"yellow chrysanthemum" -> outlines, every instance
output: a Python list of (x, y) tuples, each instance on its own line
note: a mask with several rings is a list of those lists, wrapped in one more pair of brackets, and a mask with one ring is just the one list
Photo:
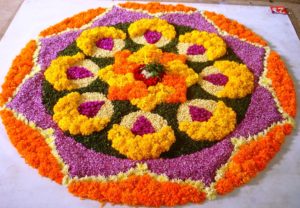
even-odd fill
[(145, 111), (150, 111), (155, 108), (155, 106), (163, 102), (167, 97), (175, 92), (175, 90), (174, 88), (170, 86), (166, 86), (160, 83), (156, 85), (148, 87), (148, 95), (141, 98), (137, 98), (130, 100), (131, 103), (136, 106)]
[(136, 52), (129, 56), (127, 60), (129, 62), (133, 62), (139, 64), (148, 64), (154, 62), (159, 62), (160, 58), (161, 58), (163, 53), (161, 49), (158, 48), (154, 45), (147, 45), (143, 47)]
[(115, 73), (112, 65), (110, 65), (100, 70), (98, 73), (100, 79), (108, 83), (108, 85), (112, 86), (121, 87), (125, 86), (125, 85), (133, 83), (135, 81), (134, 77), (132, 73), (120, 74)]
[(179, 43), (177, 47), (179, 53), (182, 54), (187, 54), (187, 51), (190, 46), (195, 45), (201, 46), (205, 48), (205, 53), (202, 55), (187, 55), (189, 60), (199, 62), (204, 62), (212, 60), (214, 60), (223, 56), (226, 52), (226, 45), (224, 41), (218, 35), (204, 31), (193, 30), (192, 32), (189, 32), (179, 36)]
[[(250, 70), (248, 69), (246, 65), (242, 64), (232, 61), (216, 61), (213, 66), (208, 67), (203, 70), (200, 74), (199, 84), (203, 87), (202, 88), (218, 97), (239, 98), (245, 97), (246, 95), (251, 94), (254, 88), (254, 76)], [(228, 79), (227, 83), (223, 86), (218, 86), (206, 81), (201, 78), (214, 73), (220, 73), (226, 76)]]
[(130, 37), (134, 37), (142, 35), (148, 30), (154, 30), (162, 33), (162, 35), (169, 39), (173, 39), (176, 35), (176, 32), (174, 26), (170, 24), (165, 20), (164, 20), (156, 18), (152, 19), (141, 19), (131, 24), (128, 29), (128, 34), (129, 32)]
[[(76, 41), (77, 45), (85, 54), (89, 56), (102, 57), (109, 57), (113, 56), (115, 52), (120, 51), (125, 45), (124, 41), (126, 37), (126, 33), (125, 33), (121, 30), (117, 29), (113, 27), (108, 27), (104, 26), (102, 27), (97, 27), (83, 31)], [(111, 51), (105, 50), (100, 48), (96, 46), (96, 42), (101, 39), (103, 39), (104, 38), (112, 38), (114, 42), (114, 46)]]
[[(168, 151), (170, 147), (175, 141), (175, 136), (173, 131), (171, 127), (167, 125), (167, 123), (161, 116), (147, 112), (139, 111), (138, 112), (134, 112), (127, 115), (123, 118), (120, 124), (115, 124), (112, 128), (108, 133), (108, 139), (112, 141), (112, 147), (119, 151), (120, 153), (125, 155), (129, 158), (135, 160), (149, 159), (154, 158), (158, 158), (162, 152)], [(134, 134), (132, 129), (133, 122), (137, 120), (140, 116), (144, 117), (144, 118), (153, 123), (153, 127), (155, 132), (151, 133), (146, 133), (142, 135), (138, 135)]]
[(188, 87), (196, 83), (197, 83), (198, 79), (198, 75), (194, 70), (190, 68), (185, 64), (178, 60), (168, 62), (165, 66), (166, 68), (166, 73), (171, 74), (177, 74), (186, 77), (185, 80), (186, 84)]
[[(141, 19), (133, 23), (129, 26), (128, 31), (130, 37), (134, 42), (145, 45), (152, 44), (156, 45), (157, 47), (161, 47), (165, 45), (171, 41), (176, 36), (176, 32), (174, 26), (170, 24), (165, 20), (155, 18), (153, 19)], [(158, 39), (152, 43), (147, 41), (147, 40), (144, 36), (145, 33), (149, 32), (149, 31), (158, 33), (160, 37), (156, 38)]]
[(243, 97), (253, 92), (254, 86), (254, 75), (250, 71), (245, 64), (241, 64), (231, 61), (218, 61), (214, 63), (214, 66), (219, 69), (222, 73), (228, 77), (229, 79), (223, 90), (217, 93), (218, 97), (239, 98)]
[[(63, 56), (59, 57), (51, 62), (50, 66), (48, 67), (44, 73), (45, 77), (46, 80), (52, 84), (55, 89), (59, 91), (66, 90), (70, 90), (84, 87), (88, 85), (97, 78), (96, 74), (97, 74), (99, 68), (95, 63), (90, 60), (86, 59), (85, 58), (84, 54), (80, 53), (75, 54), (77, 55), (69, 56)], [(82, 66), (86, 68), (91, 72), (95, 75), (94, 76), (81, 79), (74, 80), (68, 79), (67, 72), (68, 69), (74, 66)]]
[[(84, 135), (88, 135), (94, 132), (102, 130), (107, 124), (109, 122), (113, 112), (113, 107), (109, 100), (106, 99), (104, 95), (97, 93), (94, 94), (89, 92), (87, 96), (81, 95), (77, 92), (72, 92), (58, 100), (54, 107), (54, 112), (53, 119), (63, 131), (69, 131), (73, 135), (81, 134)], [(95, 117), (90, 118), (85, 115), (81, 115), (78, 108), (83, 98), (91, 96), (92, 97), (100, 98), (101, 100), (105, 100), (105, 104)]]
[[(230, 108), (226, 106), (224, 102), (219, 101), (216, 105), (211, 117), (206, 121), (191, 121), (187, 119), (184, 116), (180, 115), (184, 109), (179, 109), (177, 118), (179, 123), (179, 129), (184, 132), (188, 134), (192, 139), (197, 141), (204, 140), (208, 140), (212, 141), (221, 140), (235, 129), (236, 121), (236, 113)], [(183, 106), (183, 108), (187, 106)]]

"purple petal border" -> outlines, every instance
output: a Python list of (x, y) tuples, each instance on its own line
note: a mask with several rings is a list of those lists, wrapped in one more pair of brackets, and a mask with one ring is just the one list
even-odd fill
[(42, 71), (46, 70), (46, 69), (50, 64), (52, 60), (54, 60), (57, 56), (59, 51), (61, 51), (67, 47), (69, 45), (78, 37), (81, 32), (82, 31), (71, 31), (69, 32), (63, 33), (59, 35), (40, 39), (41, 45), (41, 47), (38, 58), (38, 63), (40, 64)]

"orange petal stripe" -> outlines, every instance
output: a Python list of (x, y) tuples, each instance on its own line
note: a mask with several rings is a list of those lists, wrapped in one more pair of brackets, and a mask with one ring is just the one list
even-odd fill
[(45, 141), (45, 138), (37, 131), (28, 126), (21, 121), (16, 119), (13, 113), (9, 110), (2, 110), (0, 113), (3, 122), (6, 128), (7, 133), (13, 145), (15, 146), (19, 153), (25, 160), (29, 165), (37, 169), (42, 176), (48, 177), (58, 183), (61, 184), (64, 176), (61, 171), (60, 166), (55, 158), (51, 153), (51, 149), (50, 148)]
[(149, 12), (150, 13), (169, 12), (173, 12), (177, 11), (186, 12), (195, 11), (196, 9), (197, 8), (189, 7), (185, 6), (181, 4), (173, 5), (167, 5), (161, 4), (157, 2), (152, 2), (145, 4), (130, 2), (125, 2), (127, 3), (123, 3), (119, 4), (121, 7), (136, 10), (144, 10)]
[(199, 203), (205, 200), (205, 194), (202, 192), (200, 192), (195, 188), (189, 185), (181, 185), (176, 183), (170, 182), (159, 182), (147, 175), (142, 176), (131, 176), (127, 179), (121, 181), (113, 182), (78, 181), (71, 182), (68, 188), (70, 192), (76, 196), (89, 199), (96, 200), (103, 202), (109, 202), (117, 204), (139, 205), (150, 206), (173, 206), (190, 202), (195, 203)]
[(220, 179), (216, 184), (217, 193), (221, 194), (225, 194), (230, 192), (236, 187), (238, 187), (248, 182), (251, 178), (255, 177), (258, 172), (263, 170), (267, 166), (268, 162), (272, 159), (279, 150), (284, 140), (285, 135), (290, 133), (292, 129), (292, 125), (287, 124), (286, 125), (273, 127), (267, 134), (266, 136), (260, 138), (256, 141), (251, 142), (242, 146), (241, 148), (233, 158), (229, 165), (227, 172), (225, 174), (224, 178)]
[(136, 69), (140, 66), (139, 64), (128, 62), (127, 59), (132, 53), (128, 50), (124, 50), (122, 51), (116, 52), (114, 56), (115, 57), (115, 61), (113, 65), (113, 69), (115, 73), (120, 74), (132, 73)]
[(43, 37), (61, 32), (67, 29), (68, 28), (79, 28), (84, 25), (88, 23), (96, 17), (105, 11), (107, 9), (101, 8), (97, 8), (95, 9), (91, 9), (80, 13), (73, 16), (74, 17), (67, 18), (59, 23), (56, 24), (42, 31), (39, 35)]
[(267, 60), (267, 69), (268, 67), (267, 77), (271, 79), (272, 81), (272, 87), (273, 87), (278, 98), (283, 108), (290, 116), (295, 117), (296, 115), (296, 94), (292, 78), (289, 76), (288, 71), (284, 63), (280, 57), (276, 52), (272, 51), (269, 56)]
[(108, 98), (110, 100), (129, 100), (146, 96), (148, 93), (147, 86), (141, 81), (135, 81), (135, 82), (128, 84), (122, 87), (118, 87), (112, 86), (109, 87)]
[(230, 34), (238, 36), (239, 38), (243, 38), (249, 41), (249, 42), (261, 44), (261, 45), (265, 46), (267, 45), (266, 41), (249, 29), (237, 22), (238, 21), (231, 20), (225, 17), (224, 15), (215, 13), (216, 12), (205, 11), (204, 13), (206, 17), (212, 21), (216, 25), (221, 29), (225, 31)]
[(178, 60), (179, 60), (183, 63), (187, 62), (186, 61), (186, 56), (184, 55), (170, 53), (164, 52), (162, 56), (159, 61), (162, 64), (166, 64), (171, 61)]
[(5, 81), (2, 86), (2, 92), (0, 95), (0, 105), (3, 105), (13, 94), (16, 89), (21, 83), (24, 78), (31, 70), (34, 64), (33, 61), (33, 55), (37, 47), (36, 41), (35, 40), (31, 40), (21, 51), (19, 55), (14, 59), (12, 65), (9, 70), (5, 78)]
[(166, 100), (167, 103), (173, 103), (180, 102), (182, 103), (186, 101), (186, 93), (187, 89), (185, 81), (185, 77), (184, 77), (177, 75), (164, 75), (162, 83), (167, 86), (171, 86), (175, 88), (175, 93), (172, 94), (167, 97)]

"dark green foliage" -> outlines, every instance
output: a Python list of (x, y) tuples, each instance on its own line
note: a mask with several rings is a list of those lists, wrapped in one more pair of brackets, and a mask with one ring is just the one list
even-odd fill
[(186, 26), (180, 25), (174, 25), (176, 32), (176, 36), (179, 37), (177, 36), (182, 35), (189, 32), (193, 31), (195, 29)]
[(76, 42), (75, 40), (74, 42), (67, 47), (63, 50), (58, 53), (58, 56), (72, 56), (79, 52), (83, 52), (77, 47)]
[(59, 99), (60, 98), (64, 96), (69, 92), (67, 91), (56, 91), (53, 87), (47, 80), (43, 80), (42, 87), (42, 99), (43, 105), (44, 105), (46, 109), (49, 114), (53, 115), (53, 108), (55, 104), (56, 104)]
[(178, 53), (177, 48), (178, 47), (176, 47), (178, 43), (178, 39), (174, 39), (171, 41), (166, 45), (160, 48), (165, 52), (174, 53)]
[(213, 61), (201, 62), (203, 63), (199, 62), (194, 62), (188, 61), (185, 63), (197, 73), (199, 73), (205, 68), (209, 66), (213, 65), (214, 62)]
[(112, 65), (114, 63), (114, 59), (113, 57), (107, 58), (100, 58), (90, 57), (86, 57), (88, 58), (98, 65), (100, 69), (105, 67), (109, 65)]
[(153, 77), (154, 77), (158, 76), (164, 72), (164, 66), (158, 63), (154, 63), (156, 62), (152, 63), (151, 63), (144, 66), (141, 70), (145, 70), (150, 73), (151, 73)]
[(114, 27), (121, 30), (127, 34), (128, 36), (128, 27), (129, 27), (131, 23), (120, 23), (115, 25), (114, 26)]
[(139, 44), (138, 44), (134, 42), (130, 39), (126, 39), (125, 42), (125, 47), (122, 49), (126, 50), (125, 49), (132, 51), (130, 52), (135, 52), (139, 50), (143, 45)]

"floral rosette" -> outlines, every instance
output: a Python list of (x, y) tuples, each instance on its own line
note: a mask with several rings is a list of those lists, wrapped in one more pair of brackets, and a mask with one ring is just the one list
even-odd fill
[(2, 87), (1, 100), (1, 116), (11, 141), (28, 164), (38, 169), (40, 174), (66, 186), (71, 193), (78, 197), (119, 204), (154, 206), (172, 206), (189, 203), (200, 203), (206, 199), (213, 199), (219, 194), (223, 195), (244, 184), (263, 170), (279, 149), (286, 135), (291, 132), (296, 111), (296, 100), (294, 85), (280, 56), (269, 48), (264, 40), (246, 27), (219, 14), (207, 11), (199, 12), (194, 8), (181, 5), (167, 5), (156, 3), (141, 4), (126, 2), (108, 9), (101, 8), (88, 10), (42, 31), (37, 39), (30, 41), (15, 59)]

